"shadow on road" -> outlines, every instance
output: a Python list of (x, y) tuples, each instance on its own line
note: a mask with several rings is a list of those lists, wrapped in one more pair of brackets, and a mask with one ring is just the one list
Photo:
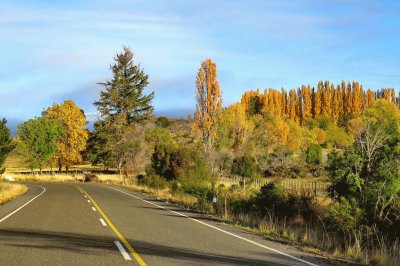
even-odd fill
[[(2, 229), (0, 232), (0, 254), (7, 251), (7, 249), (13, 247), (42, 250), (62, 250), (84, 254), (106, 255), (105, 250), (118, 252), (114, 243), (115, 238), (108, 237), (55, 232), (45, 231), (41, 231)], [(168, 258), (173, 259), (187, 263), (201, 262), (207, 264), (251, 265), (288, 265), (288, 259), (284, 259), (281, 255), (269, 252), (262, 253), (258, 257), (265, 257), (265, 259), (255, 259), (245, 258), (243, 254), (236, 254), (236, 256), (229, 256), (203, 252), (194, 250), (138, 241), (128, 240), (141, 256), (142, 254), (145, 260), (149, 257)], [(307, 256), (302, 258), (307, 260), (312, 258)], [(286, 261), (285, 264), (280, 262)]]

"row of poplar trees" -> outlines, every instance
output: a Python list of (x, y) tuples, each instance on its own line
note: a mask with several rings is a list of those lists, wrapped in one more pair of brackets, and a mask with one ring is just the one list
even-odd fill
[(261, 114), (268, 114), (272, 115), (285, 116), (301, 124), (308, 118), (316, 118), (322, 116), (329, 117), (336, 122), (344, 117), (353, 117), (359, 115), (377, 99), (382, 98), (394, 103), (400, 106), (400, 96), (396, 97), (394, 88), (387, 88), (376, 92), (369, 89), (365, 91), (362, 85), (355, 81), (346, 83), (343, 80), (341, 84), (336, 86), (332, 83), (328, 81), (324, 82), (320, 81), (316, 89), (308, 85), (304, 85), (300, 88), (287, 91), (283, 88), (279, 91), (275, 89), (266, 89), (263, 94), (258, 90), (245, 92), (242, 97), (241, 102), (245, 109), (248, 115)]

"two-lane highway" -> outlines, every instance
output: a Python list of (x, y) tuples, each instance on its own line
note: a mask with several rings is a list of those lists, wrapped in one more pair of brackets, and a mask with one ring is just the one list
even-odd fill
[[(264, 240), (260, 237), (231, 226), (185, 211), (166, 203), (154, 199), (146, 195), (121, 188), (95, 184), (69, 183), (29, 183), (30, 192), (22, 198), (0, 207), (0, 265), (154, 265), (327, 265), (325, 260), (299, 251), (294, 248)], [(8, 214), (20, 209), (11, 215)]]

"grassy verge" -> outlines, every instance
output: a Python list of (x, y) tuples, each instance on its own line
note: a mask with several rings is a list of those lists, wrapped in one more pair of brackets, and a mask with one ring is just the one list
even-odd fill
[[(124, 184), (121, 182), (109, 182), (112, 184), (121, 186), (132, 190), (149, 194), (153, 196), (157, 199), (164, 200), (168, 202), (178, 204), (188, 208), (197, 209), (201, 206), (199, 200), (195, 197), (190, 195), (184, 194), (172, 194), (168, 188), (162, 189), (157, 189), (144, 186), (136, 184)], [(201, 211), (205, 211), (202, 208)]]
[[(228, 213), (225, 213), (223, 205), (217, 206), (211, 203), (186, 194), (174, 194), (168, 188), (162, 189), (157, 189), (146, 186), (135, 184), (124, 184), (121, 182), (109, 182), (132, 190), (151, 194), (156, 198), (180, 205), (189, 209), (194, 209), (213, 216), (223, 222), (231, 224), (245, 230), (262, 236), (267, 239), (291, 245), (296, 247), (305, 252), (321, 256), (330, 259), (333, 264), (337, 263), (349, 265), (399, 265), (400, 259), (400, 249), (399, 245), (387, 246), (385, 238), (381, 238), (380, 245), (370, 249), (364, 249), (360, 247), (360, 243), (350, 243), (343, 246), (340, 239), (329, 233), (325, 230), (322, 218), (317, 221), (306, 221), (299, 218), (295, 221), (289, 221), (285, 219), (280, 219), (272, 214), (264, 217), (259, 217), (255, 215), (250, 211), (246, 213), (242, 212), (235, 212), (228, 208)], [(316, 209), (323, 209), (330, 201), (325, 198), (317, 197), (314, 203)], [(360, 242), (367, 242), (367, 239), (363, 239), (360, 234)]]
[(28, 190), (26, 186), (20, 184), (2, 183), (0, 181), (0, 204), (2, 204), (6, 202), (24, 194)]
[[(15, 180), (20, 181), (29, 181), (52, 182), (81, 182), (85, 179), (83, 174), (76, 174), (72, 173), (52, 174), (41, 174), (43, 175), (26, 173), (27, 174), (4, 174), (12, 176)], [(100, 174), (95, 176), (97, 176), (100, 183), (120, 183), (124, 180), (120, 175), (112, 175)]]

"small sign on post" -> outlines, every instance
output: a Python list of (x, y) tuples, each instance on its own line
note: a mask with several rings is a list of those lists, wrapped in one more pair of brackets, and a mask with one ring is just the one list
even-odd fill
[(212, 203), (217, 203), (217, 197), (218, 196), (214, 195), (212, 201), (214, 202)]

